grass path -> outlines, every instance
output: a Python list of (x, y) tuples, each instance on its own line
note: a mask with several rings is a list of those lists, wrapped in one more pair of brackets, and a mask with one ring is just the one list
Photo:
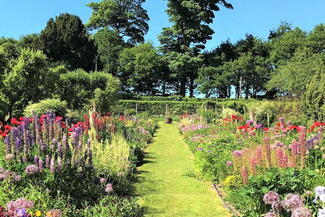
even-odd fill
[(161, 217), (224, 217), (231, 216), (224, 207), (209, 183), (200, 181), (195, 178), (193, 174), (194, 165), (193, 164), (193, 156), (187, 146), (183, 141), (176, 126), (161, 123), (154, 141), (147, 150), (147, 155), (146, 162), (138, 168), (138, 179), (135, 185), (136, 194), (139, 196), (139, 203), (146, 208), (146, 216)]

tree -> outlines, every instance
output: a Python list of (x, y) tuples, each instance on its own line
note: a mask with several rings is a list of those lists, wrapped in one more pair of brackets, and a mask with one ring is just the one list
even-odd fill
[(19, 43), (21, 47), (34, 49), (35, 50), (44, 50), (44, 47), (42, 47), (42, 43), (41, 43), (39, 34), (28, 34), (30, 35), (26, 35), (20, 38)]
[(161, 81), (163, 74), (163, 61), (157, 50), (149, 43), (145, 43), (132, 48), (127, 48), (122, 51), (119, 58), (120, 72), (119, 76), (125, 91), (128, 89), (143, 94), (152, 95), (158, 92), (158, 87), (160, 87)]
[(306, 48), (301, 48), (295, 52), (294, 56), (289, 60), (287, 64), (282, 65), (273, 72), (272, 77), (267, 86), (269, 89), (276, 88), (281, 95), (302, 96), (306, 89), (308, 83), (314, 75), (320, 72), (324, 72), (324, 59), (325, 57), (323, 53), (314, 54), (313, 51), (305, 47)]
[[(211, 39), (214, 32), (209, 25), (212, 23), (215, 16), (215, 12), (219, 10), (219, 4), (221, 4), (228, 8), (233, 8), (230, 4), (223, 0), (178, 0), (180, 1), (169, 0), (167, 12), (170, 18), (169, 20), (174, 25), (169, 28), (164, 28), (159, 40), (163, 46), (162, 49), (165, 54), (171, 54), (172, 58), (175, 57), (181, 62), (177, 63), (174, 61), (170, 62), (171, 65), (183, 66), (188, 65), (183, 61), (190, 60), (189, 65), (197, 60), (199, 54), (201, 49), (204, 49), (204, 44)], [(193, 97), (195, 85), (194, 80), (196, 80), (198, 67), (194, 70), (193, 67), (182, 67), (184, 71), (179, 71), (180, 86), (179, 91), (182, 96), (185, 96), (186, 92), (186, 83), (189, 83), (189, 88), (190, 96)]]
[(91, 16), (87, 25), (91, 30), (98, 29), (107, 28), (116, 32), (118, 36), (122, 38), (126, 38), (128, 43), (133, 45), (139, 43), (144, 42), (144, 36), (148, 31), (149, 27), (147, 23), (149, 19), (147, 12), (142, 6), (145, 0), (101, 0), (103, 1), (89, 3), (88, 5), (93, 11)]
[(37, 102), (41, 99), (45, 98), (49, 96), (52, 90), (53, 80), (50, 76), (46, 56), (40, 51), (33, 51), (29, 49), (22, 49), (18, 58), (11, 61), (11, 68), (5, 72), (4, 80), (2, 80), (1, 91), (4, 100), (7, 104), (8, 112), (11, 118), (14, 112), (16, 115), (20, 115), (25, 107), (31, 102), (32, 103)]
[(52, 17), (48, 22), (44, 30), (41, 31), (40, 37), (41, 45), (43, 48), (44, 53), (48, 56), (51, 61), (65, 63), (70, 70), (80, 68), (89, 71), (95, 69), (95, 62), (97, 49), (93, 40), (88, 38), (88, 34), (80, 18), (74, 15), (68, 14), (61, 14), (54, 19)]
[(114, 75), (117, 75), (118, 69), (118, 59), (121, 52), (126, 46), (124, 42), (120, 36), (115, 32), (113, 30), (109, 30), (107, 27), (96, 32), (93, 36), (94, 39), (98, 48), (98, 52), (99, 58), (97, 58), (98, 66), (98, 70), (103, 71), (110, 73)]
[(274, 67), (275, 68), (287, 63), (294, 55), (295, 52), (300, 48), (304, 47), (306, 44), (306, 38), (307, 36), (305, 32), (298, 28), (289, 31), (287, 31), (281, 36), (277, 38), (271, 39), (270, 44), (271, 50), (270, 55), (270, 59)]

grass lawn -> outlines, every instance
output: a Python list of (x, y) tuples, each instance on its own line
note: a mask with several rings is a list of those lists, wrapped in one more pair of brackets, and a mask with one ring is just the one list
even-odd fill
[(200, 216), (205, 217), (224, 217), (231, 216), (224, 207), (214, 191), (212, 190), (211, 183), (199, 181), (193, 175), (194, 166), (193, 161), (193, 156), (187, 146), (183, 141), (176, 126), (161, 123), (153, 144), (146, 151), (148, 152), (145, 164), (138, 168), (138, 179), (135, 185), (136, 193), (139, 197), (139, 203), (146, 207), (146, 216), (183, 217), (196, 217)]

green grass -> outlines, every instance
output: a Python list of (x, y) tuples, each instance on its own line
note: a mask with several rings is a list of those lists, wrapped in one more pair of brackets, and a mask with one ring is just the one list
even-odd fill
[(224, 207), (214, 191), (212, 190), (211, 183), (200, 181), (194, 177), (193, 172), (194, 171), (193, 156), (184, 142), (176, 126), (160, 123), (160, 128), (154, 141), (147, 150), (148, 154), (146, 160), (147, 162), (138, 168), (138, 179), (135, 185), (136, 193), (139, 197), (139, 203), (146, 208), (146, 216), (152, 216), (157, 217), (161, 216), (168, 217), (213, 217), (224, 217), (231, 216)]

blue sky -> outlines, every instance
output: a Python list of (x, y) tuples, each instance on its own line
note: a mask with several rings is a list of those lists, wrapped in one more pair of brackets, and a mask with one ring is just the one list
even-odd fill
[[(212, 40), (207, 43), (207, 49), (211, 49), (218, 46), (220, 42), (229, 39), (234, 42), (244, 37), (246, 33), (251, 33), (259, 38), (266, 39), (270, 30), (276, 28), (282, 21), (286, 21), (307, 31), (312, 30), (315, 25), (325, 22), (325, 0), (314, 0), (310, 1), (296, 0), (228, 0), (234, 5), (234, 10), (222, 8), (220, 12), (217, 13), (215, 21), (212, 26), (215, 32)], [(92, 1), (78, 0), (2, 0), (0, 10), (0, 37), (9, 37), (18, 38), (24, 35), (32, 33), (39, 33), (44, 27), (48, 19), (65, 12), (76, 14), (86, 23), (91, 15), (91, 10), (85, 5)], [(163, 27), (169, 26), (168, 17), (165, 12), (166, 8), (166, 0), (147, 0), (144, 6), (148, 11), (150, 18), (150, 30), (145, 39), (151, 41), (158, 46), (157, 35), (159, 35)]]

